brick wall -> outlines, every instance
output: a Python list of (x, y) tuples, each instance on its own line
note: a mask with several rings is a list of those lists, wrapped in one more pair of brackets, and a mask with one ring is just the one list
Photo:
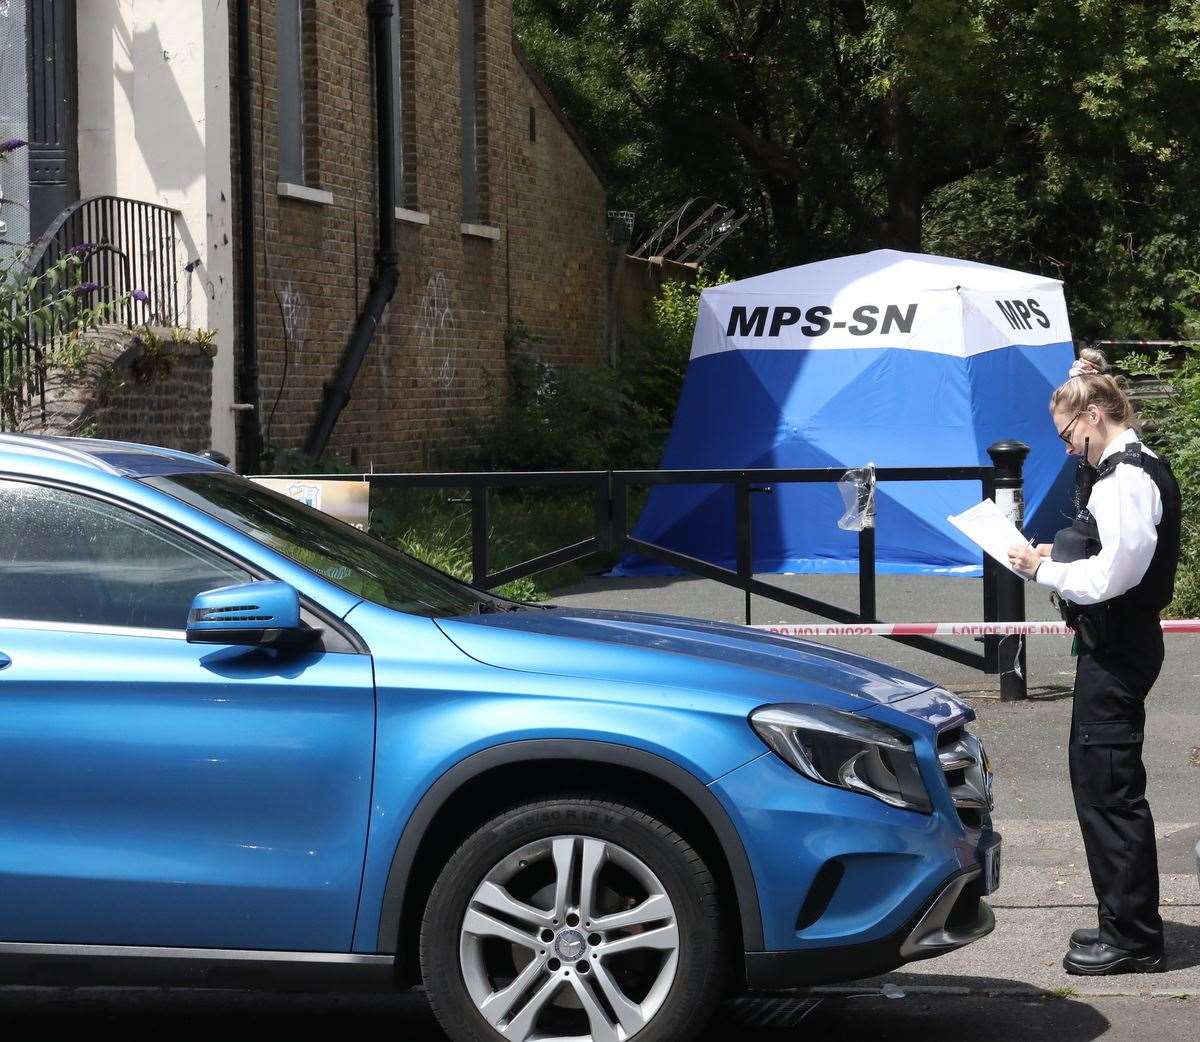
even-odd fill
[(168, 345), (169, 364), (157, 373), (143, 375), (125, 366), (119, 372), (120, 384), (109, 392), (106, 403), (96, 420), (95, 436), (121, 441), (129, 441), (195, 452), (203, 451), (211, 447), (211, 418), (212, 356), (208, 350), (194, 344)]
[(154, 329), (155, 346), (150, 350), (141, 335), (119, 326), (105, 326), (84, 335), (89, 347), (80, 366), (56, 369), (47, 375), (44, 411), (36, 405), (27, 410), (18, 429), (27, 433), (93, 437), (141, 443), (194, 452), (204, 451), (211, 446), (211, 406), (214, 347), (186, 341), (176, 343), (170, 339), (172, 330)]
[[(480, 0), (476, 20), (480, 68), (477, 111), (487, 130), (479, 139), (487, 219), (499, 238), (463, 234), (457, 0), (399, 0), (404, 29), (400, 55), (406, 80), (403, 127), (407, 161), (402, 205), (429, 219), (427, 224), (396, 220), (401, 279), (330, 443), (330, 451), (375, 469), (420, 469), (464, 442), (464, 419), (493, 411), (505, 392), (505, 329), (518, 322), (530, 329), (536, 350), (555, 362), (591, 362), (606, 357), (607, 252), (604, 190), (596, 170), (513, 51), (511, 0)], [(299, 447), (319, 409), (322, 382), (331, 377), (369, 287), (377, 227), (372, 52), (366, 0), (305, 0), (317, 111), (307, 113), (310, 187), (332, 193), (327, 204), (280, 197), (277, 188), (274, 0), (263, 0), (252, 13), (253, 136), (259, 344), (264, 435), (278, 448)], [(529, 107), (536, 109), (537, 140), (529, 140)]]

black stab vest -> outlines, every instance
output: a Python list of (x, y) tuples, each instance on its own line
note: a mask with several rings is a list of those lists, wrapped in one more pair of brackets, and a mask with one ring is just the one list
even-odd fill
[[(1135, 587), (1103, 603), (1112, 609), (1132, 608), (1158, 613), (1172, 601), (1180, 547), (1181, 497), (1178, 485), (1169, 465), (1165, 460), (1144, 452), (1140, 443), (1135, 442), (1108, 457), (1096, 468), (1082, 461), (1076, 478), (1075, 517), (1071, 526), (1059, 531), (1055, 536), (1051, 560), (1068, 562), (1095, 556), (1102, 549), (1097, 523), (1086, 505), (1095, 484), (1111, 475), (1119, 464), (1126, 463), (1140, 467), (1157, 486), (1162, 502), (1162, 516), (1156, 528), (1157, 540), (1155, 551), (1146, 573)], [(1074, 606), (1089, 609), (1100, 606)]]

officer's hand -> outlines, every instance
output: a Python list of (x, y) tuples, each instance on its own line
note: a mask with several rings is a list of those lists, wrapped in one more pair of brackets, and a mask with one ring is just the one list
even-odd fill
[(1009, 548), (1008, 555), (1010, 566), (1016, 571), (1027, 578), (1032, 578), (1041, 560), (1042, 556), (1037, 549), (1026, 544), (1018, 544)]

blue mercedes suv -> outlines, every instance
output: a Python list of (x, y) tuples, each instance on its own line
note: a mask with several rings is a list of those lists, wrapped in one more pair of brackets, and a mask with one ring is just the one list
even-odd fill
[(681, 1041), (698, 1034), (725, 992), (851, 979), (957, 949), (989, 933), (995, 922), (984, 898), (998, 883), (1000, 838), (990, 828), (991, 774), (968, 707), (932, 683), (854, 654), (732, 626), (665, 616), (517, 604), (467, 586), (338, 521), (190, 454), (128, 444), (0, 435), (0, 974), (7, 981), (423, 986), (447, 1034), (457, 1042), (563, 1039)]

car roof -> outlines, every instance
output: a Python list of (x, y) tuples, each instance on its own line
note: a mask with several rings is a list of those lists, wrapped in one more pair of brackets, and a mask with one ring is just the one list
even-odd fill
[(108, 440), (32, 435), (0, 434), (0, 456), (11, 454), (85, 465), (104, 472), (137, 478), (159, 475), (195, 472), (228, 472), (227, 468), (216, 462), (194, 454), (166, 448)]

